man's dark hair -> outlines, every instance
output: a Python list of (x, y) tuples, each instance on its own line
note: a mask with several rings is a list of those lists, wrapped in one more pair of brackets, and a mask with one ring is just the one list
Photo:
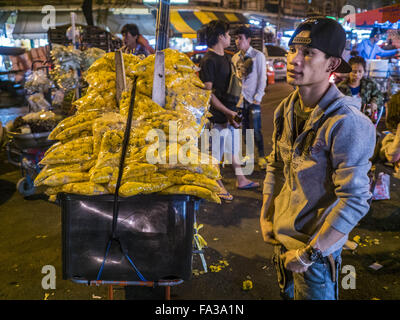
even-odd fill
[(243, 34), (247, 39), (251, 38), (252, 34), (251, 29), (245, 26), (241, 26), (236, 30), (235, 35), (238, 35)]
[(354, 64), (361, 64), (363, 67), (364, 71), (366, 71), (366, 62), (364, 58), (360, 56), (356, 56), (351, 58), (350, 58), (348, 62), (348, 63), (351, 67)]
[(350, 56), (352, 57), (359, 56), (359, 52), (357, 50), (353, 50), (350, 52)]
[(140, 35), (139, 30), (136, 24), (127, 24), (123, 26), (121, 30), (121, 34), (125, 34), (129, 32), (132, 36), (136, 36)]
[(215, 20), (213, 20), (207, 24), (205, 30), (206, 42), (208, 47), (212, 47), (218, 43), (218, 37), (221, 35), (225, 35), (226, 32), (229, 31), (229, 24), (223, 21)]

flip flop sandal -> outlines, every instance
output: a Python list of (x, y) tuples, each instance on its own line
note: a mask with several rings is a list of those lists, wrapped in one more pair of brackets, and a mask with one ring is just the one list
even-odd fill
[(228, 192), (226, 193), (219, 193), (218, 196), (222, 199), (226, 201), (231, 201), (233, 200), (233, 196)]
[(243, 190), (250, 189), (254, 189), (259, 187), (260, 185), (258, 183), (254, 182), (250, 182), (250, 183), (246, 185), (241, 187), (237, 186), (237, 189)]

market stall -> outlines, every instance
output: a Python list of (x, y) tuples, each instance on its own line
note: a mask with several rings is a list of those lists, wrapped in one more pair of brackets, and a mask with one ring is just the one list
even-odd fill
[[(26, 79), (24, 85), (25, 97), (28, 104), (28, 113), (20, 116), (7, 124), (6, 129), (9, 141), (6, 146), (7, 155), (10, 163), (20, 167), (22, 177), (17, 184), (17, 189), (22, 195), (27, 196), (33, 195), (36, 191), (36, 187), (33, 182), (43, 167), (39, 164), (45, 153), (55, 141), (48, 139), (50, 133), (57, 125), (64, 118), (74, 112), (71, 108), (72, 102), (78, 99), (87, 88), (87, 84), (83, 76), (93, 62), (104, 55), (105, 51), (95, 47), (82, 50), (75, 49), (72, 45), (66, 46), (51, 44), (52, 49), (49, 54), (50, 58), (45, 61), (37, 60), (33, 62), (29, 72), (25, 74)], [(41, 67), (34, 68), (34, 62), (40, 62)]]
[[(385, 34), (385, 41), (389, 44), (391, 49), (400, 48), (400, 39), (399, 35), (400, 25), (400, 4), (393, 4), (393, 5), (358, 13), (350, 14), (345, 17), (344, 23), (351, 36), (353, 47), (359, 42), (365, 39), (368, 39), (372, 29), (378, 29)], [(400, 67), (399, 56), (391, 58), (371, 59), (367, 59), (367, 75), (375, 79), (379, 84), (382, 91), (387, 95), (386, 100), (398, 91), (400, 86)], [(382, 43), (377, 44), (382, 45)]]
[[(221, 203), (218, 196), (220, 173), (216, 161), (208, 153), (202, 153), (196, 144), (207, 122), (210, 94), (196, 74), (197, 68), (185, 54), (167, 48), (168, 38), (168, 14), (160, 7), (157, 28), (157, 53), (142, 60), (140, 57), (119, 52), (109, 52), (92, 64), (84, 77), (88, 84), (87, 90), (80, 99), (73, 102), (75, 113), (61, 121), (49, 135), (49, 139), (57, 141), (45, 154), (40, 164), (45, 166), (35, 180), (35, 186), (45, 186), (49, 200), (59, 203), (62, 211), (63, 245), (63, 277), (78, 283), (92, 284), (145, 285), (149, 286), (162, 285), (167, 288), (191, 277), (191, 266), (194, 237), (194, 223), (201, 199)], [(187, 161), (170, 161), (182, 158)]]

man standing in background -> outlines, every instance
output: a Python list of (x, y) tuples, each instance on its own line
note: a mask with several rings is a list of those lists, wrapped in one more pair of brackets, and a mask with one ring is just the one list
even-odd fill
[(377, 56), (382, 57), (390, 57), (400, 53), (400, 49), (386, 50), (383, 49), (378, 46), (377, 43), (380, 40), (382, 32), (378, 28), (374, 28), (371, 32), (369, 40), (368, 38), (360, 42), (357, 47), (358, 54), (365, 59), (376, 59)]
[(242, 80), (243, 112), (242, 128), (245, 135), (245, 129), (254, 129), (255, 144), (258, 151), (258, 164), (262, 169), (266, 169), (266, 161), (264, 151), (264, 147), (263, 138), (261, 130), (261, 110), (260, 105), (265, 92), (266, 82), (266, 60), (264, 54), (250, 45), (251, 41), (251, 30), (243, 25), (236, 32), (236, 45), (239, 50), (233, 57), (232, 60), (236, 67)]
[[(208, 48), (207, 52), (200, 62), (200, 70), (199, 75), (207, 90), (212, 90), (210, 112), (212, 116), (210, 119), (211, 127), (219, 132), (220, 142), (220, 149), (216, 156), (213, 154), (218, 161), (221, 161), (223, 155), (231, 155), (232, 159), (232, 165), (236, 176), (238, 189), (250, 189), (259, 187), (259, 183), (248, 180), (243, 173), (239, 159), (239, 155), (238, 136), (237, 132), (239, 125), (235, 120), (237, 113), (236, 111), (237, 97), (229, 93), (230, 82), (232, 75), (232, 67), (231, 57), (225, 53), (225, 49), (230, 45), (231, 38), (229, 32), (229, 24), (222, 21), (213, 20), (205, 26), (205, 35)], [(226, 189), (221, 179), (217, 181), (221, 188), (219, 197), (226, 201), (232, 201), (233, 197)]]

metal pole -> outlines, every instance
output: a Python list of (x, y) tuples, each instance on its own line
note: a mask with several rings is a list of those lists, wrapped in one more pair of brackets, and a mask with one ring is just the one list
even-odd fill
[(109, 285), (108, 288), (108, 296), (109, 300), (113, 300), (113, 285)]
[(165, 101), (165, 56), (163, 50), (168, 47), (169, 23), (169, 14), (170, 0), (159, 0), (159, 8), (157, 14), (156, 37), (156, 51), (155, 58), (153, 79), (152, 100), (164, 108), (166, 102)]
[(278, 3), (278, 19), (277, 24), (276, 37), (275, 42), (277, 42), (277, 37), (279, 32), (280, 32), (281, 16), (281, 0), (279, 0)]
[[(76, 49), (77, 49), (78, 45), (76, 42), (76, 25), (75, 27), (76, 16), (74, 12), (71, 12), (71, 22), (72, 40), (73, 48)], [(76, 82), (75, 95), (75, 100), (79, 99), (80, 97), (79, 78), (78, 70), (74, 70), (74, 77)]]
[(261, 24), (261, 52), (264, 52), (265, 40), (264, 32), (265, 28), (265, 26), (266, 24), (264, 19), (262, 19)]
[(170, 286), (166, 286), (165, 289), (165, 300), (170, 300), (170, 291), (171, 287)]
[(157, 14), (156, 35), (156, 51), (160, 51), (167, 48), (168, 47), (169, 23), (169, 16), (170, 0), (159, 0), (159, 6)]

